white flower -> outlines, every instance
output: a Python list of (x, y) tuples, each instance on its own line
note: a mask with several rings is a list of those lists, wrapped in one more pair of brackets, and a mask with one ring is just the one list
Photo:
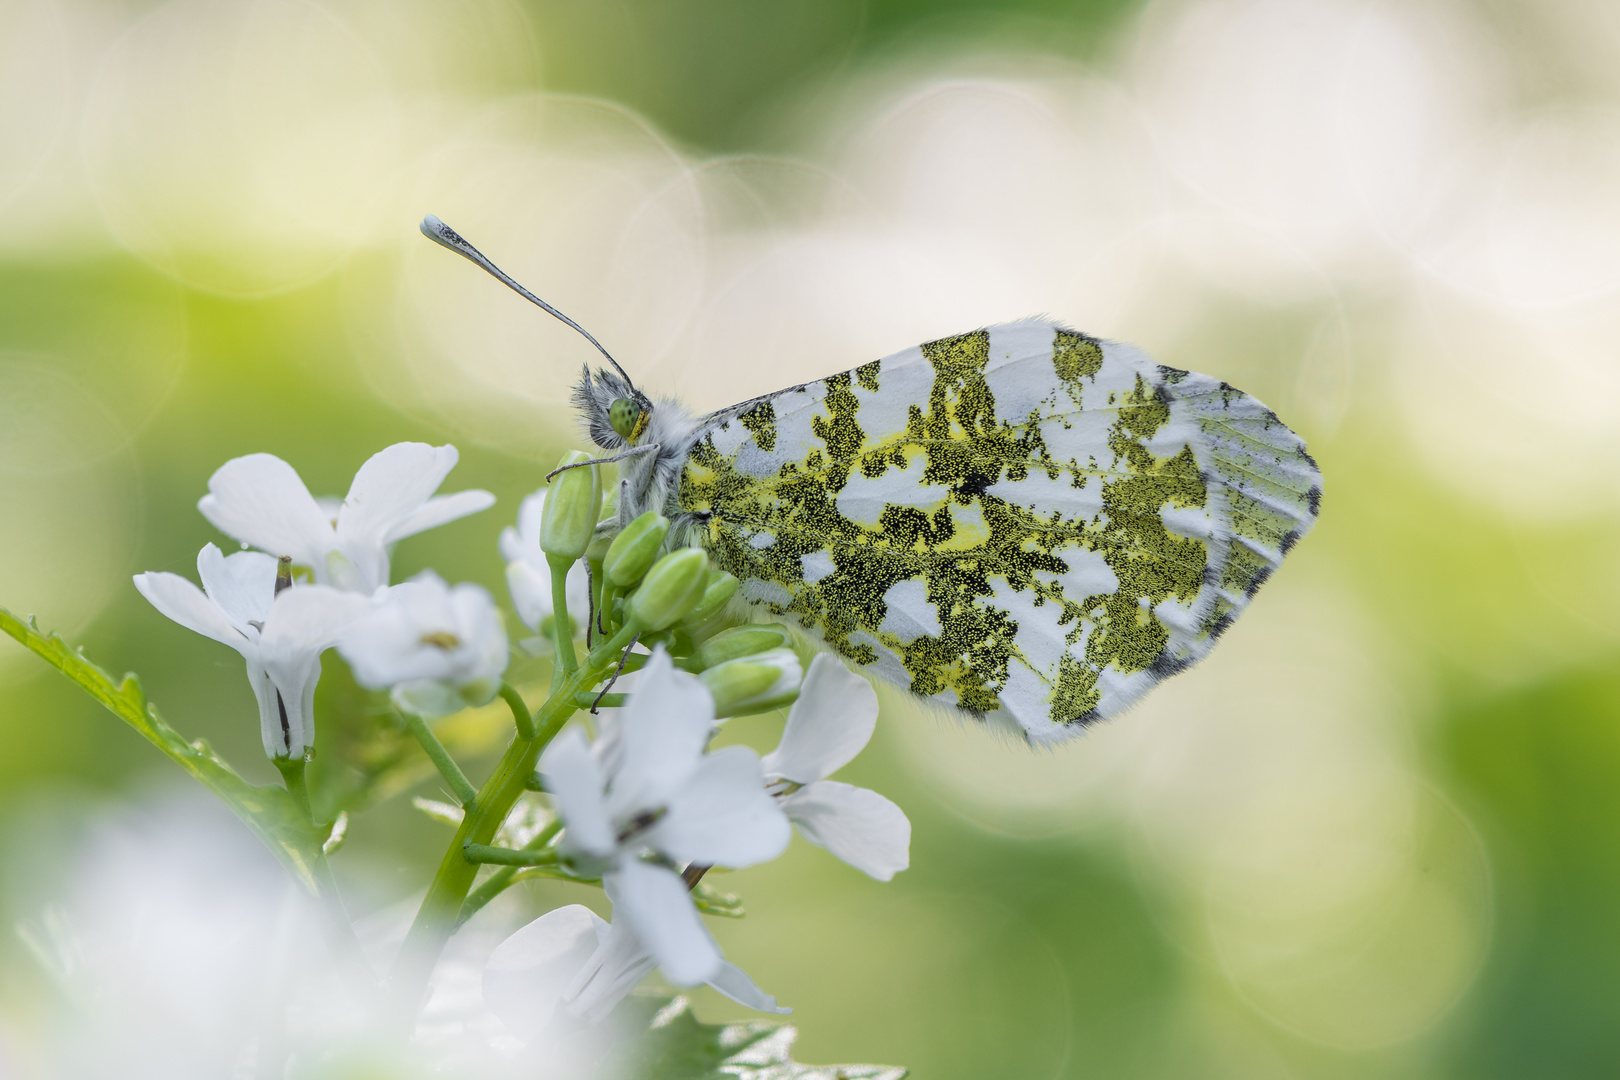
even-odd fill
[[(507, 579), (515, 610), (525, 626), (538, 633), (544, 621), (553, 615), (550, 568), (538, 542), (546, 492), (539, 491), (524, 498), (519, 508), (516, 527), (504, 527), (500, 537), (500, 550), (507, 563)], [(570, 568), (565, 581), (566, 601), (576, 626), (583, 628), (589, 616), (588, 569), (583, 561), (575, 561)]]
[[(492, 952), (483, 976), (484, 1002), (516, 1036), (531, 1041), (546, 1031), (560, 1006), (587, 1025), (600, 1022), (655, 966), (655, 960), (623, 920), (616, 918), (610, 925), (582, 906), (572, 905), (550, 911), (509, 936)], [(714, 976), (704, 982), (735, 1002), (760, 1011), (784, 1014), (792, 1012), (763, 991), (736, 965), (723, 961)]]
[(317, 582), (368, 594), (389, 582), (389, 546), (401, 539), (489, 507), (495, 500), (492, 494), (475, 489), (438, 497), (433, 494), (459, 459), (454, 446), (433, 447), (422, 443), (399, 443), (376, 453), (359, 469), (335, 517), (312, 496), (292, 467), (272, 454), (258, 453), (230, 460), (210, 476), (209, 491), (197, 507), (221, 531), (250, 546), (310, 567)]
[(203, 589), (174, 573), (150, 572), (134, 576), (135, 587), (164, 615), (186, 627), (235, 648), (246, 660), (248, 675), (259, 704), (264, 748), (271, 757), (301, 757), (313, 741), (313, 696), (320, 672), (319, 655), (370, 607), (367, 598), (322, 586), (293, 586), (276, 595), (277, 560), (261, 553), (245, 552), (226, 557), (210, 543), (198, 555), (198, 570)]
[(567, 829), (560, 847), (578, 866), (599, 869), (616, 894), (615, 909), (673, 983), (690, 986), (714, 978), (723, 963), (718, 949), (704, 928), (682, 877), (668, 866), (642, 860), (647, 851), (674, 865), (746, 866), (772, 859), (783, 851), (792, 831), (776, 802), (765, 791), (760, 762), (752, 750), (734, 745), (705, 755), (714, 720), (713, 698), (698, 679), (677, 671), (660, 647), (643, 669), (641, 684), (609, 732), (589, 747), (578, 728), (568, 728), (546, 749), (539, 768)]
[(429, 570), (408, 581), (379, 593), (373, 610), (350, 626), (337, 645), (361, 685), (374, 689), (390, 689), (398, 707), (429, 719), (488, 702), (497, 692), (510, 655), (498, 608), (487, 591), (473, 583), (450, 586)]
[(874, 791), (824, 779), (854, 758), (866, 745), (874, 731), (878, 710), (876, 695), (870, 684), (827, 653), (813, 659), (799, 696), (790, 711), (779, 747), (761, 760), (771, 790), (804, 837), (881, 882), (909, 866), (910, 821), (896, 805)]

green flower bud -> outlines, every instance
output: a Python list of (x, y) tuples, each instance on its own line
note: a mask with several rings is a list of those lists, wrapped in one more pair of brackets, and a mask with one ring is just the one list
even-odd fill
[(733, 627), (722, 632), (704, 643), (699, 649), (696, 657), (701, 667), (707, 669), (738, 658), (789, 647), (792, 642), (786, 628), (778, 624)]
[(621, 486), (615, 478), (614, 466), (603, 466), (600, 473), (603, 490), (603, 498), (596, 532), (584, 556), (589, 562), (600, 564), (615, 537), (618, 523), (618, 513), (617, 506)]
[[(540, 547), (549, 557), (571, 562), (583, 556), (592, 539), (602, 500), (602, 492), (598, 467), (590, 465), (570, 469), (556, 476), (545, 501), (540, 532)], [(569, 451), (559, 463), (559, 467), (592, 459), (580, 451)]]
[(695, 607), (683, 617), (682, 622), (688, 625), (697, 626), (719, 614), (725, 607), (738, 590), (740, 582), (735, 577), (723, 571), (711, 569), (708, 576), (703, 594)]
[(716, 717), (724, 717), (761, 712), (787, 705), (797, 698), (804, 674), (797, 656), (790, 649), (778, 649), (773, 651), (728, 661), (702, 672), (699, 676), (714, 697)]
[(646, 574), (640, 586), (628, 601), (629, 616), (645, 630), (654, 631), (665, 629), (691, 609), (702, 597), (707, 577), (707, 557), (699, 548), (686, 548), (663, 557)]
[(648, 511), (627, 525), (613, 541), (604, 558), (603, 568), (608, 578), (616, 587), (627, 588), (639, 581), (652, 565), (661, 550), (671, 523), (655, 511)]

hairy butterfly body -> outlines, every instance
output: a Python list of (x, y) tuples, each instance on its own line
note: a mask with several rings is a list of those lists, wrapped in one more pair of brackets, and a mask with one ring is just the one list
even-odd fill
[[(742, 599), (822, 640), (859, 669), (1042, 745), (1060, 741), (1129, 706), (1160, 681), (1201, 660), (1318, 516), (1322, 476), (1301, 439), (1255, 398), (1209, 377), (1155, 364), (1142, 351), (1035, 318), (935, 341), (847, 371), (698, 417), (671, 399), (653, 403), (618, 368), (586, 371), (574, 397), (592, 439), (620, 463), (620, 522), (656, 508), (672, 520), (671, 537), (702, 545), (714, 563), (740, 579)], [(511, 280), (435, 218), (422, 230), (576, 326)]]

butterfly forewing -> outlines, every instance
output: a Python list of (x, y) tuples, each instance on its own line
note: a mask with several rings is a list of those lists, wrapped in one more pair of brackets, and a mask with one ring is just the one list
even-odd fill
[(1059, 740), (1121, 710), (1160, 680), (1199, 660), (1316, 516), (1321, 477), (1299, 438), (1254, 398), (1206, 377), (1157, 365), (1137, 350), (1034, 319), (938, 341), (711, 416), (683, 468), (677, 498), (682, 512), (697, 515), (702, 542), (717, 564), (742, 580), (742, 596), (820, 637), (859, 667), (936, 702), (1016, 725), (1032, 743)]

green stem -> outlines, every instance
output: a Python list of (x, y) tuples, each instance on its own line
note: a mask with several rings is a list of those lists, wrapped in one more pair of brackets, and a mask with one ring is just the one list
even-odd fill
[[(457, 921), (458, 928), (514, 882), (519, 869), (514, 866), (505, 866), (491, 874), (486, 880), (470, 893), (463, 905)], [(562, 828), (561, 819), (554, 819), (545, 826), (540, 833), (524, 846), (525, 851), (536, 851), (545, 849)]]
[(455, 797), (464, 809), (473, 806), (477, 796), (477, 791), (422, 717), (413, 713), (405, 712), (404, 716), (407, 728), (416, 739), (450, 787)]
[[(339, 893), (335, 879), (326, 856), (317, 839), (311, 858), (310, 870), (329, 915), (328, 921), (342, 974), (360, 1001), (369, 1001), (379, 988), (377, 978), (367, 962)], [(287, 790), (296, 803), (306, 812), (317, 837), (321, 830), (314, 816), (306, 779), (306, 762), (303, 758), (295, 759), (272, 759), (283, 777)]]
[(616, 708), (623, 707), (627, 698), (625, 693), (610, 693), (599, 696), (596, 692), (586, 692), (575, 696), (574, 703), (579, 708), (591, 709), (595, 707), (608, 708)]
[(429, 887), (396, 961), (390, 980), (388, 1008), (394, 1024), (404, 1032), (411, 1029), (442, 949), (454, 929), (480, 866), (464, 857), (467, 844), (489, 844), (522, 793), (541, 753), (575, 711), (574, 697), (597, 683), (641, 629), (631, 624), (588, 654), (585, 664), (564, 679), (558, 693), (552, 694), (536, 713), (534, 738), (516, 737), (508, 747), (466, 813)]
[(553, 635), (557, 655), (565, 672), (572, 674), (578, 667), (572, 636), (571, 623), (566, 600), (566, 576), (574, 561), (547, 556), (550, 571), (553, 611)]
[(506, 866), (532, 866), (554, 864), (559, 860), (555, 851), (534, 851), (509, 848), (491, 845), (469, 843), (463, 847), (464, 857), (471, 862), (483, 864), (494, 864)]
[(304, 759), (273, 758), (273, 761), (283, 778), (286, 790), (314, 826), (315, 821), (306, 781), (306, 763)]
[(518, 690), (509, 683), (503, 681), (499, 693), (511, 709), (519, 739), (530, 740), (535, 737), (534, 719)]

